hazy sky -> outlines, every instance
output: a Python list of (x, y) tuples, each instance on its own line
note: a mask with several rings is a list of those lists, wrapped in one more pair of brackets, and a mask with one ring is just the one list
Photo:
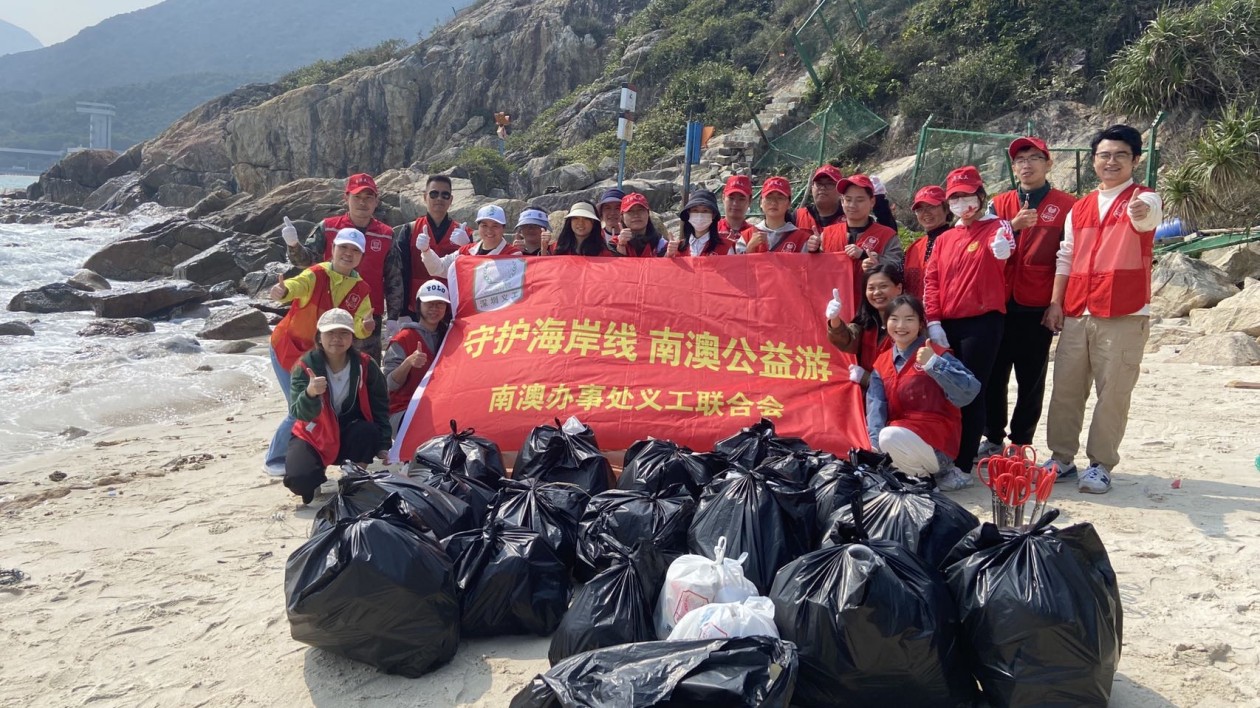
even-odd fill
[(0, 18), (27, 30), (46, 46), (63, 41), (78, 33), (83, 28), (94, 25), (109, 17), (158, 4), (159, 0), (0, 0)]

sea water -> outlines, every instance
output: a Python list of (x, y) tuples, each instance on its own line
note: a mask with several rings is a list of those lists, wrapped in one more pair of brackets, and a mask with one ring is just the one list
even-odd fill
[[(77, 332), (94, 319), (91, 312), (43, 314), (0, 311), (0, 323), (15, 320), (31, 323), (35, 336), (0, 336), (0, 458), (4, 460), (90, 441), (132, 425), (169, 422), (177, 433), (177, 420), (191, 414), (254, 399), (261, 394), (279, 396), (264, 346), (256, 347), (257, 355), (218, 355), (203, 349), (194, 337), (205, 321), (198, 318), (153, 322), (157, 331), (123, 338), (78, 336)], [(57, 228), (49, 225), (0, 225), (0, 306), (6, 306), (17, 291), (63, 281), (81, 267), (86, 258), (112, 240), (170, 215), (157, 210), (128, 220), (122, 227)], [(75, 428), (88, 432), (84, 438)]]

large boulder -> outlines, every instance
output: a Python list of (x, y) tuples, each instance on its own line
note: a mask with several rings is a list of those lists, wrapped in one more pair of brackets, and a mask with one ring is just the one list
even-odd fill
[(1144, 350), (1149, 353), (1158, 352), (1162, 347), (1170, 345), (1177, 346), (1183, 345), (1203, 336), (1202, 332), (1187, 326), (1173, 324), (1160, 323), (1151, 325), (1149, 336)]
[(1223, 270), (1233, 283), (1240, 283), (1249, 277), (1260, 277), (1260, 243), (1246, 243), (1223, 248), (1206, 251), (1199, 256), (1203, 261)]
[(10, 311), (19, 311), (39, 313), (50, 313), (89, 310), (91, 306), (82, 291), (64, 283), (52, 283), (35, 289), (22, 291), (16, 294), (10, 301), (7, 308)]
[(66, 284), (79, 290), (86, 291), (91, 291), (108, 290), (112, 288), (108, 280), (93, 271), (86, 269), (80, 269), (67, 279)]
[(1260, 364), (1260, 345), (1254, 338), (1238, 332), (1228, 332), (1207, 335), (1196, 339), (1185, 345), (1177, 355), (1167, 360), (1172, 363), (1229, 366), (1249, 366)]
[(1212, 309), (1195, 309), (1190, 312), (1190, 326), (1207, 334), (1230, 332), (1241, 332), (1253, 337), (1260, 336), (1260, 282), (1249, 280), (1241, 292), (1220, 302)]
[[(429, 176), (422, 171), (412, 168), (389, 170), (376, 178), (380, 195), (381, 205), (378, 209), (377, 218), (392, 226), (398, 226), (412, 221), (428, 213), (424, 199), (428, 188), (427, 181)], [(476, 195), (470, 179), (453, 176), (451, 189), (453, 196), (452, 205), (458, 207)]]
[(98, 317), (112, 318), (157, 317), (176, 307), (188, 303), (203, 302), (209, 298), (208, 291), (200, 285), (186, 281), (158, 281), (116, 290), (82, 294)]
[[(294, 180), (280, 186), (258, 198), (234, 199), (231, 204), (206, 217), (204, 221), (222, 228), (249, 234), (262, 234), (283, 224), (283, 218), (287, 216), (294, 221), (317, 223), (329, 216), (344, 213), (346, 207), (343, 180), (316, 178)], [(306, 234), (300, 232), (301, 237), (305, 238)]]
[(138, 334), (155, 332), (153, 323), (141, 317), (113, 319), (106, 318), (94, 320), (78, 332), (79, 336), (87, 337), (94, 336), (129, 337)]
[(175, 266), (195, 256), (230, 237), (232, 233), (203, 222), (174, 218), (150, 226), (137, 233), (126, 235), (108, 244), (87, 259), (83, 266), (112, 280), (145, 280), (150, 278), (171, 276)]
[(591, 171), (581, 163), (564, 165), (558, 168), (540, 175), (533, 181), (533, 191), (538, 192), (572, 192), (587, 188), (596, 181)]
[(42, 199), (77, 206), (83, 206), (88, 197), (107, 181), (102, 172), (117, 158), (118, 153), (108, 150), (78, 150), (67, 155), (41, 175), (38, 183)]
[(186, 212), (186, 216), (190, 219), (199, 219), (222, 210), (231, 205), (251, 199), (251, 195), (243, 193), (235, 194), (223, 187), (210, 193)]
[(88, 196), (83, 203), (85, 209), (115, 211), (122, 213), (128, 213), (140, 204), (152, 198), (152, 194), (148, 193), (141, 183), (139, 175), (132, 173), (110, 178)]
[(17, 321), (8, 321), (0, 323), (0, 336), (34, 336), (35, 332), (31, 326), (25, 322)]
[(301, 272), (301, 268), (282, 262), (273, 262), (265, 265), (262, 269), (248, 273), (241, 279), (239, 289), (241, 293), (251, 298), (263, 296), (270, 287), (283, 280), (296, 275)]
[(269, 262), (285, 259), (285, 250), (281, 242), (263, 237), (241, 234), (236, 234), (200, 253), (176, 265), (173, 269), (173, 277), (209, 286), (225, 281), (239, 281), (249, 272), (259, 269)]
[(512, 196), (524, 199), (543, 190), (535, 189), (534, 185), (539, 176), (554, 169), (560, 165), (560, 159), (552, 155), (531, 158), (526, 161), (523, 167), (512, 172), (510, 176), (510, 191)]
[(236, 340), (267, 336), (271, 332), (266, 315), (253, 307), (243, 305), (215, 310), (206, 321), (204, 328), (197, 333), (197, 337), (204, 339), (225, 340)]
[(1228, 275), (1222, 270), (1200, 260), (1178, 253), (1172, 253), (1163, 257), (1156, 266), (1152, 274), (1152, 290), (1151, 311), (1153, 315), (1164, 317), (1182, 317), (1194, 309), (1210, 307), (1236, 294), (1238, 290)]

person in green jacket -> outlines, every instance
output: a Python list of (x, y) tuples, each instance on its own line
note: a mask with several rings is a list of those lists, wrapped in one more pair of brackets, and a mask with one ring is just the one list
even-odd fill
[(347, 460), (362, 464), (370, 463), (374, 455), (384, 461), (393, 442), (389, 419), (387, 386), (381, 370), (370, 356), (353, 350), (355, 317), (341, 308), (333, 308), (320, 316), (317, 326), (316, 346), (304, 355), (294, 370), (291, 381), (290, 413), (296, 421), (285, 459), (284, 485), (309, 505), (321, 485), (327, 480), (326, 467)]

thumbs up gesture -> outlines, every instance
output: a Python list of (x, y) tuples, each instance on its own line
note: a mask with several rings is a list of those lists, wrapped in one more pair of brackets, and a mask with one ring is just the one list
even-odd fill
[(423, 252), (430, 250), (430, 238), (427, 232), (422, 232), (416, 237), (416, 249)]
[(553, 240), (553, 234), (549, 230), (545, 229), (541, 232), (540, 241), (540, 254), (547, 254), (552, 246)]
[(999, 260), (1004, 261), (1010, 258), (1012, 251), (1011, 244), (1002, 231), (998, 231), (990, 245), (991, 250), (994, 256)]
[(925, 367), (935, 354), (931, 347), (930, 347), (925, 344), (918, 349), (915, 358), (920, 367)]
[(851, 258), (855, 260), (862, 259), (865, 254), (865, 250), (855, 244), (849, 244), (845, 246), (845, 253)]
[(287, 246), (292, 247), (297, 246), (299, 242), (297, 230), (288, 216), (283, 216), (284, 225), (281, 231), (281, 235)]
[(680, 240), (674, 235), (667, 243), (665, 253), (665, 257), (673, 257), (678, 255)]
[(817, 226), (815, 226), (807, 242), (807, 252), (814, 253), (820, 252), (822, 243), (821, 234)]
[(827, 304), (825, 311), (825, 315), (828, 322), (839, 319), (842, 307), (839, 290), (833, 288), (833, 297)]
[(317, 398), (325, 393), (328, 387), (326, 377), (319, 376), (311, 378), (306, 389), (306, 394), (312, 398)]
[(1131, 221), (1141, 221), (1147, 218), (1150, 212), (1150, 205), (1140, 199), (1134, 198), (1129, 201), (1127, 209)]
[(1035, 225), (1037, 217), (1037, 210), (1030, 208), (1027, 196), (1025, 196), (1020, 210), (1010, 222), (1013, 229), (1018, 230), (1022, 230)]

